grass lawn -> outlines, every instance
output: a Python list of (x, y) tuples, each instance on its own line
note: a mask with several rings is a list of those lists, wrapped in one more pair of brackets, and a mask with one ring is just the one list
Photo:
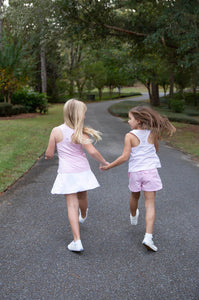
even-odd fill
[(195, 158), (199, 161), (199, 125), (195, 125), (182, 123), (172, 122), (172, 123), (176, 128), (176, 132), (172, 137), (168, 137), (164, 139), (171, 145), (187, 153), (191, 154)]
[(0, 193), (2, 192), (32, 166), (39, 157), (43, 154), (46, 149), (50, 133), (52, 128), (63, 122), (62, 113), (63, 109), (63, 105), (54, 105), (49, 110), (49, 114), (45, 115), (39, 115), (33, 118), (16, 119), (4, 120), (0, 120), (0, 138), (1, 136), (0, 143)]

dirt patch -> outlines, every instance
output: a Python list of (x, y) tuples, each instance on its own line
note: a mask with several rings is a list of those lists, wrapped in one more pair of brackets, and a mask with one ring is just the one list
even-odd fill
[(7, 120), (20, 119), (29, 118), (33, 118), (42, 114), (38, 113), (24, 113), (22, 114), (15, 115), (8, 117), (0, 117), (0, 120)]

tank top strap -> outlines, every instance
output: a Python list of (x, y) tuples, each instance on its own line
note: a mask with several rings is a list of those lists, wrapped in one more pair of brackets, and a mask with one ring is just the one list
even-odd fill
[(148, 143), (148, 138), (151, 132), (150, 130), (141, 130), (135, 129), (129, 132), (132, 133), (139, 139), (141, 145), (143, 143)]
[(151, 132), (150, 130), (145, 130), (146, 133), (145, 138), (145, 142), (149, 143), (148, 142), (148, 138)]

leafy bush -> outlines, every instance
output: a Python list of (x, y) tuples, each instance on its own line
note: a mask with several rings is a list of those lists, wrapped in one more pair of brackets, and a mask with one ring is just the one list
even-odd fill
[[(194, 96), (195, 98), (195, 95), (192, 93), (186, 93), (184, 94), (185, 102), (186, 104), (190, 105), (194, 105), (195, 101)], [(199, 93), (196, 93), (196, 98), (196, 99), (199, 104)]]
[[(184, 92), (183, 95), (180, 93), (175, 93), (172, 98), (173, 99), (179, 100), (183, 99), (185, 100), (185, 104), (188, 105), (195, 105), (195, 95), (193, 93), (189, 92)], [(199, 93), (196, 93), (196, 100), (198, 104), (199, 102)], [(169, 99), (169, 96), (167, 96), (165, 97)]]
[(185, 107), (185, 101), (182, 99), (170, 99), (169, 104), (169, 106), (173, 112), (178, 113), (182, 113), (184, 111)]
[[(183, 97), (181, 93), (174, 93), (172, 99), (181, 100)], [(168, 97), (169, 97), (169, 96), (168, 95)]]
[(12, 103), (17, 105), (21, 105), (25, 106), (28, 112), (33, 113), (37, 111), (37, 110), (41, 113), (47, 113), (48, 109), (48, 104), (47, 99), (45, 94), (41, 93), (25, 91), (21, 90), (23, 91), (19, 91), (13, 94), (11, 99)]
[(3, 117), (9, 116), (12, 115), (12, 105), (7, 103), (0, 103), (0, 116)]
[(15, 115), (23, 113), (27, 113), (27, 108), (25, 106), (19, 105), (14, 105), (6, 103), (0, 103), (0, 117), (5, 117), (13, 115)]
[(27, 108), (25, 106), (21, 105), (13, 105), (12, 108), (11, 114), (14, 115), (20, 114), (23, 113), (27, 113)]

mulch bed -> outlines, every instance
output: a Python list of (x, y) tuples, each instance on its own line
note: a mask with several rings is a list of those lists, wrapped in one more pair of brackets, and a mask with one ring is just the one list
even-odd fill
[(21, 114), (15, 115), (8, 117), (0, 117), (0, 120), (9, 120), (20, 119), (29, 118), (33, 118), (39, 115), (42, 115), (39, 113), (25, 113)]

